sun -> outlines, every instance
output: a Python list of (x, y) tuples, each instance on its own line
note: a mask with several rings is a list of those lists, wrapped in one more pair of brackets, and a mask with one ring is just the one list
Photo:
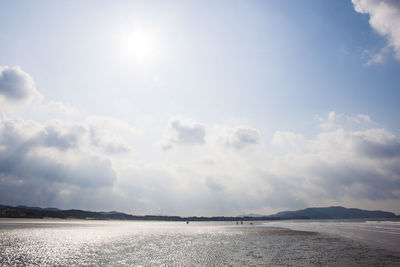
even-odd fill
[(131, 31), (126, 31), (120, 32), (118, 36), (117, 49), (121, 57), (126, 60), (133, 60), (137, 63), (149, 63), (155, 60), (158, 56), (159, 52), (159, 48), (157, 35), (153, 32), (148, 30), (140, 29), (136, 29)]

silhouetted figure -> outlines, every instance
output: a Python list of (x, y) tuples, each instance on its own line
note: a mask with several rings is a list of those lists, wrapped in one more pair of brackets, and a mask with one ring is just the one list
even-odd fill
[(187, 221), (186, 224), (189, 224), (189, 221)]

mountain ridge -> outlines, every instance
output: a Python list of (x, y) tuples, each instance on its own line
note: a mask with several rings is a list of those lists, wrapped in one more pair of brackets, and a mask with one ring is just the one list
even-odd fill
[(64, 210), (56, 208), (48, 208), (32, 207), (21, 205), (16, 207), (4, 205), (0, 205), (0, 217), (7, 218), (55, 218), (66, 219), (73, 218), (77, 219), (116, 220), (151, 220), (174, 221), (250, 221), (273, 220), (304, 219), (356, 219), (379, 218), (400, 218), (395, 213), (378, 210), (365, 210), (354, 208), (347, 208), (339, 206), (321, 207), (312, 207), (300, 210), (292, 211), (284, 211), (271, 215), (265, 215), (253, 214), (237, 216), (209, 216), (192, 216), (186, 217), (162, 215), (133, 215), (115, 211), (102, 211), (98, 212), (75, 209)]
[(354, 208), (347, 208), (339, 206), (332, 206), (328, 207), (312, 207), (300, 210), (292, 211), (287, 211), (279, 212), (270, 216), (274, 217), (285, 218), (302, 217), (306, 217), (310, 219), (355, 219), (378, 218), (394, 218), (398, 217), (395, 213), (385, 211), (377, 210), (365, 210)]

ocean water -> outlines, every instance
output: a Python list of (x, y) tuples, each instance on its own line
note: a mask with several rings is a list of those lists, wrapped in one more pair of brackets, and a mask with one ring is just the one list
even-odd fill
[[(315, 222), (256, 222), (252, 225), (247, 222), (242, 225), (231, 222), (192, 222), (188, 225), (184, 222), (106, 221), (60, 220), (17, 220), (5, 219), (0, 221), (0, 266), (158, 266), (162, 265), (207, 266), (371, 266), (400, 266), (400, 255), (399, 251), (364, 240), (350, 238), (332, 231), (326, 231), (327, 228), (337, 229), (338, 222), (332, 222), (331, 226)], [(355, 232), (360, 226), (373, 227), (379, 222), (354, 222)], [(382, 224), (384, 235), (392, 232), (392, 226), (387, 222)], [(397, 236), (399, 225), (391, 235)], [(347, 231), (351, 232), (352, 226), (348, 225)]]

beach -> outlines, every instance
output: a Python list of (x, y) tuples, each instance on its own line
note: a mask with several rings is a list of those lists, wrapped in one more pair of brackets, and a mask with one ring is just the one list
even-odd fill
[(0, 221), (0, 266), (26, 265), (35, 266), (142, 266), (167, 265), (226, 266), (260, 266), (264, 265), (275, 266), (400, 266), (400, 256), (398, 252), (334, 234), (307, 230), (294, 230), (289, 228), (288, 222), (279, 223), (259, 222), (239, 224), (232, 222), (186, 222), (104, 221), (66, 220), (45, 220), (8, 219)]

